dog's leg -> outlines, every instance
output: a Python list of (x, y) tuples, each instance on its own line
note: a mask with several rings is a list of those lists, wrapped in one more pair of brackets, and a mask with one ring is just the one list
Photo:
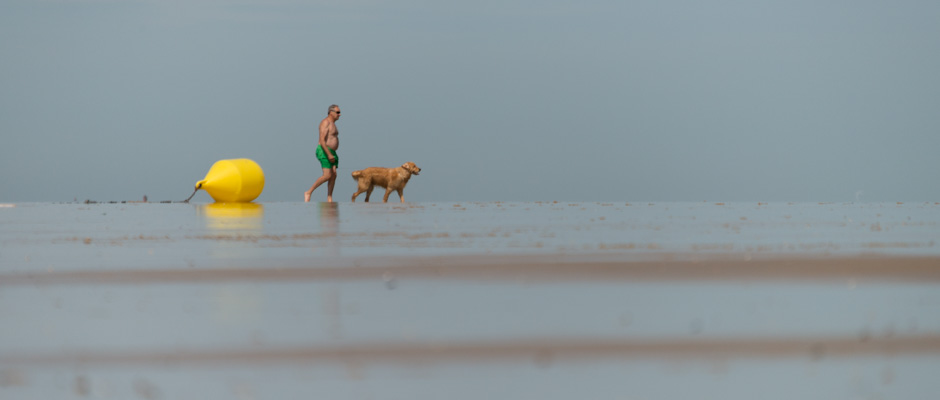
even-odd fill
[(366, 195), (365, 202), (369, 202), (372, 191), (373, 193), (374, 185), (370, 185), (367, 190), (366, 193)]
[(392, 191), (392, 189), (387, 189), (383, 199), (383, 202), (387, 202), (390, 195)]
[[(352, 196), (352, 202), (355, 202), (356, 197), (360, 194), (366, 191), (368, 187), (365, 183), (359, 180), (357, 180), (358, 185), (357, 186), (357, 190)], [(368, 196), (367, 194), (366, 201), (368, 201)]]
[(397, 189), (397, 192), (400, 198), (401, 203), (404, 203), (403, 194), (403, 188), (399, 189)]

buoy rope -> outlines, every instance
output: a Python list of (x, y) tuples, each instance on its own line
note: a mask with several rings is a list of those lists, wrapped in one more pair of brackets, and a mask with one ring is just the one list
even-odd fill
[(187, 199), (182, 202), (184, 203), (188, 203), (195, 195), (198, 191), (198, 186), (194, 191), (192, 195), (187, 198)]

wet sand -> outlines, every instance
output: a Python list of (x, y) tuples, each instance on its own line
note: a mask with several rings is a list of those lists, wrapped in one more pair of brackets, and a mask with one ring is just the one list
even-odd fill
[(940, 335), (919, 335), (903, 337), (818, 337), (796, 338), (748, 338), (648, 340), (625, 339), (615, 340), (564, 339), (510, 340), (483, 342), (439, 343), (422, 344), (366, 343), (349, 346), (208, 350), (204, 349), (155, 352), (85, 352), (21, 355), (7, 355), (2, 358), (4, 363), (28, 367), (59, 364), (89, 366), (197, 366), (234, 364), (329, 363), (383, 364), (510, 362), (545, 362), (602, 359), (622, 359), (759, 358), (784, 358), (809, 359), (875, 356), (892, 357), (940, 355)]
[(838, 282), (879, 282), (940, 283), (940, 257), (867, 255), (863, 256), (792, 256), (710, 255), (704, 256), (672, 254), (640, 257), (646, 260), (611, 261), (616, 255), (585, 254), (576, 256), (470, 256), (411, 258), (367, 258), (348, 261), (336, 260), (327, 267), (304, 267), (300, 261), (283, 261), (279, 267), (273, 269), (261, 264), (257, 267), (197, 269), (157, 269), (54, 271), (0, 274), (0, 285), (123, 284), (150, 284), (173, 283), (370, 281), (396, 279), (493, 281), (536, 283), (541, 282), (606, 282), (617, 280), (632, 282), (655, 281), (686, 281), (693, 282), (728, 281)]
[(940, 368), (940, 205), (933, 203), (498, 203), (394, 204), (9, 204), (0, 213), (0, 398), (193, 398), (570, 398), (576, 396), (628, 398), (795, 398), (920, 398), (940, 391), (935, 375)]

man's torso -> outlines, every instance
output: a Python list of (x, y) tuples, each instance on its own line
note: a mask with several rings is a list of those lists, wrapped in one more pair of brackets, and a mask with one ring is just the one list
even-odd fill
[(325, 140), (324, 140), (327, 146), (334, 150), (338, 150), (338, 131), (333, 121), (327, 121), (327, 131)]

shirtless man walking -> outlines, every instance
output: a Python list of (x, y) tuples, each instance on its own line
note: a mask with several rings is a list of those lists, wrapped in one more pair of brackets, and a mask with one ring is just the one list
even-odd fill
[(329, 107), (327, 117), (322, 120), (319, 126), (319, 141), (316, 151), (316, 157), (320, 161), (323, 171), (323, 175), (316, 180), (309, 190), (304, 193), (304, 201), (309, 202), (314, 190), (323, 183), (328, 182), (328, 192), (327, 201), (332, 202), (332, 195), (337, 175), (338, 159), (336, 152), (338, 148), (338, 132), (335, 123), (340, 117), (340, 107), (334, 104)]

